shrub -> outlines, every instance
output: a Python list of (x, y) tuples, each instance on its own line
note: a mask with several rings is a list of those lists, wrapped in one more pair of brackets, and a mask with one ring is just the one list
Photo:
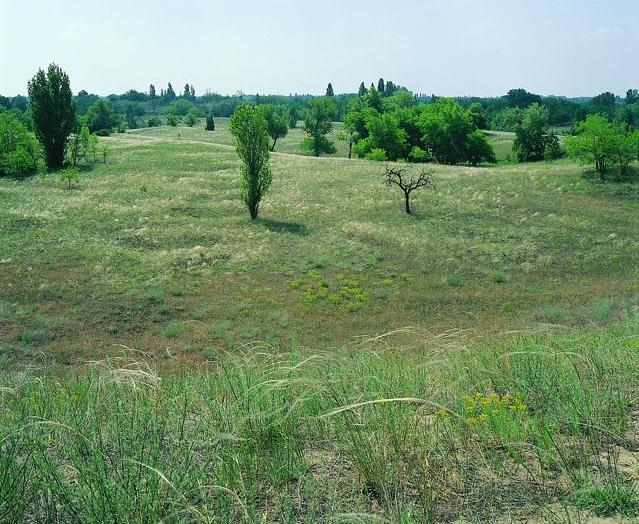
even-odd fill
[(40, 154), (40, 148), (38, 143), (33, 134), (29, 132), (24, 124), (17, 119), (17, 117), (10, 112), (0, 112), (0, 176), (12, 176), (20, 178), (33, 174), (37, 171)]
[(385, 161), (387, 160), (386, 153), (383, 149), (379, 148), (376, 148), (366, 153), (365, 157), (367, 160), (378, 161)]
[(155, 117), (151, 117), (148, 121), (148, 127), (157, 127), (161, 126), (161, 121), (159, 118)]
[(71, 184), (78, 181), (78, 176), (79, 172), (78, 168), (74, 167), (69, 167), (60, 171), (59, 177), (62, 182), (67, 182), (68, 186), (66, 187), (71, 190)]

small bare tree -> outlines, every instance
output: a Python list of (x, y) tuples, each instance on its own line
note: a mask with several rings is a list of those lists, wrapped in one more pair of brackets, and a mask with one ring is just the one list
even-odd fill
[(405, 199), (405, 209), (407, 214), (411, 214), (410, 203), (410, 196), (411, 192), (421, 187), (427, 187), (432, 186), (433, 171), (423, 169), (416, 177), (412, 174), (408, 173), (409, 169), (405, 167), (386, 167), (384, 171), (384, 176), (389, 186), (395, 185), (403, 191)]

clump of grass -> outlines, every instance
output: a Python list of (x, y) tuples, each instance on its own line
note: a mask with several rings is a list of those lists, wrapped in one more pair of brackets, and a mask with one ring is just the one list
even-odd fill
[(442, 337), (427, 342), (425, 351), (403, 351), (387, 341), (329, 354), (306, 353), (293, 344), (289, 353), (278, 354), (263, 345), (254, 345), (217, 359), (215, 368), (197, 373), (172, 373), (160, 378), (148, 364), (119, 359), (65, 375), (45, 369), (35, 374), (0, 374), (0, 520), (13, 522), (35, 517), (44, 521), (112, 522), (117, 520), (254, 522), (267, 516), (269, 521), (330, 521), (344, 514), (376, 515), (390, 521), (441, 522), (479, 514), (487, 522), (506, 512), (514, 516), (556, 501), (606, 514), (636, 515), (636, 494), (620, 481), (615, 458), (630, 423), (629, 413), (639, 371), (635, 323), (567, 336), (527, 336), (466, 346), (460, 338)]
[(614, 309), (615, 303), (613, 298), (607, 297), (602, 299), (597, 303), (595, 307), (594, 314), (595, 318), (600, 322), (604, 322), (610, 319), (612, 315)]
[(454, 287), (460, 287), (462, 284), (461, 277), (455, 274), (452, 274), (447, 277), (446, 281), (449, 286)]
[(43, 344), (47, 342), (49, 337), (45, 329), (33, 329), (31, 330), (25, 330), (21, 331), (18, 335), (18, 339), (21, 343), (25, 344), (34, 345), (38, 345)]
[(184, 294), (184, 290), (183, 287), (178, 284), (173, 284), (170, 288), (169, 293), (170, 291), (171, 296), (176, 297), (180, 297)]
[(165, 327), (164, 332), (164, 336), (167, 338), (176, 338), (188, 332), (189, 328), (189, 324), (185, 322), (171, 322)]
[(490, 276), (491, 276), (492, 281), (496, 283), (505, 283), (507, 280), (507, 276), (505, 272), (501, 270), (495, 270), (493, 271), (492, 271)]
[(578, 508), (590, 510), (600, 517), (608, 517), (619, 515), (631, 518), (639, 516), (639, 499), (636, 490), (627, 482), (621, 480), (613, 481), (613, 482), (605, 486), (599, 485), (589, 485), (578, 490), (574, 495), (574, 500), (575, 504)]

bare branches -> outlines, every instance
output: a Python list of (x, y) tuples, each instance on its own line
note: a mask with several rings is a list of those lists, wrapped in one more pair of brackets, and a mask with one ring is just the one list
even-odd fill
[(386, 180), (386, 183), (390, 186), (394, 185), (398, 187), (403, 191), (405, 198), (405, 206), (407, 214), (411, 214), (410, 203), (410, 193), (416, 189), (423, 187), (428, 187), (432, 186), (433, 172), (432, 170), (423, 169), (418, 173), (415, 176), (408, 167), (386, 167), (383, 174)]

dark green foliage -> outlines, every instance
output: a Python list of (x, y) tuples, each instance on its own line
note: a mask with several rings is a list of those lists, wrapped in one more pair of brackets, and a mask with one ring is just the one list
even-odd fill
[(272, 180), (272, 176), (269, 164), (269, 138), (266, 121), (260, 107), (245, 105), (238, 106), (230, 121), (230, 129), (235, 139), (236, 150), (243, 163), (241, 173), (240, 196), (248, 208), (252, 220), (258, 216), (260, 202), (270, 186)]
[(513, 146), (513, 150), (520, 162), (535, 161), (544, 160), (546, 151), (546, 139), (548, 131), (548, 125), (549, 113), (547, 109), (535, 102), (524, 110), (520, 121), (515, 128), (516, 137)]
[(385, 92), (385, 82), (383, 78), (380, 78), (378, 81), (377, 88), (377, 90), (382, 96)]
[(192, 110), (188, 112), (184, 118), (184, 122), (187, 126), (192, 127), (197, 123), (197, 116), (198, 116), (195, 110)]
[(172, 114), (178, 116), (182, 117), (191, 111), (196, 111), (195, 105), (187, 100), (181, 99), (173, 102), (165, 106), (164, 111), (166, 115)]
[(332, 97), (334, 94), (333, 87), (331, 83), (329, 83), (326, 90), (326, 96)]
[(626, 174), (627, 168), (630, 162), (637, 159), (639, 155), (639, 131), (629, 131), (625, 125), (612, 123), (604, 113), (595, 115), (588, 115), (585, 120), (575, 126), (575, 136), (566, 137), (566, 149), (569, 156), (577, 159), (584, 163), (594, 163), (596, 170), (600, 177), (601, 181), (605, 181), (608, 171), (613, 164), (618, 166), (622, 176)]
[(364, 118), (365, 124), (368, 134), (366, 138), (357, 141), (353, 149), (356, 154), (361, 157), (366, 157), (372, 150), (380, 150), (385, 152), (385, 159), (394, 160), (405, 158), (408, 154), (407, 143), (408, 139), (406, 131), (399, 126), (399, 117), (394, 113), (379, 113), (375, 111), (366, 111)]
[(120, 122), (120, 119), (107, 100), (99, 99), (88, 110), (87, 114), (88, 120), (88, 124), (90, 132), (103, 136), (110, 134), (117, 127)]
[(150, 84), (149, 91), (149, 96), (150, 98), (154, 98), (156, 97), (156, 93), (155, 86), (152, 84)]
[(129, 129), (136, 129), (137, 127), (136, 112), (135, 108), (132, 104), (128, 104), (126, 110), (125, 116), (127, 125)]
[(312, 153), (318, 157), (323, 153), (330, 154), (335, 152), (335, 146), (333, 142), (329, 140), (327, 136), (331, 131), (333, 127), (333, 120), (336, 114), (336, 108), (334, 102), (328, 97), (312, 99), (308, 104), (308, 108), (305, 114), (304, 123), (304, 129), (308, 136), (302, 143), (302, 148)]
[(43, 148), (46, 166), (50, 169), (57, 169), (63, 166), (64, 159), (64, 150), (66, 139), (75, 127), (75, 110), (72, 99), (72, 94), (68, 75), (57, 65), (51, 63), (46, 73), (40, 69), (28, 84), (30, 104), (35, 133)]
[(176, 127), (178, 125), (179, 121), (179, 117), (178, 117), (174, 114), (168, 114), (167, 117), (167, 125), (174, 127)]
[(533, 104), (541, 104), (542, 100), (541, 96), (531, 93), (530, 93), (524, 89), (518, 88), (520, 89), (511, 89), (506, 96), (508, 106), (523, 109)]
[(365, 96), (367, 92), (366, 86), (365, 86), (364, 82), (361, 82), (358, 92), (358, 96), (361, 97)]
[(474, 125), (476, 129), (488, 129), (488, 126), (485, 112), (483, 107), (479, 102), (475, 102), (470, 104), (467, 109), (471, 116)]
[(206, 117), (206, 119), (205, 130), (210, 131), (215, 131), (215, 122), (213, 113), (208, 113)]
[(164, 93), (164, 97), (167, 102), (169, 102), (175, 99), (176, 95), (171, 83), (172, 82), (169, 82), (167, 88), (167, 89)]
[(40, 148), (38, 143), (33, 134), (27, 130), (26, 126), (11, 111), (0, 111), (0, 177), (5, 176), (13, 176), (19, 178), (33, 174), (37, 171), (40, 154)]
[(151, 117), (148, 121), (148, 127), (158, 127), (161, 125), (161, 121), (159, 118), (155, 117)]
[(285, 108), (269, 104), (265, 104), (260, 107), (263, 113), (266, 123), (267, 131), (273, 142), (270, 150), (274, 151), (278, 139), (285, 137), (288, 132), (288, 115)]
[(417, 118), (418, 125), (423, 134), (424, 149), (429, 151), (433, 160), (439, 163), (448, 164), (470, 163), (475, 165), (484, 161), (491, 162), (495, 159), (491, 146), (485, 142), (485, 138), (476, 132), (471, 114), (452, 99), (440, 98), (434, 102), (424, 107)]

